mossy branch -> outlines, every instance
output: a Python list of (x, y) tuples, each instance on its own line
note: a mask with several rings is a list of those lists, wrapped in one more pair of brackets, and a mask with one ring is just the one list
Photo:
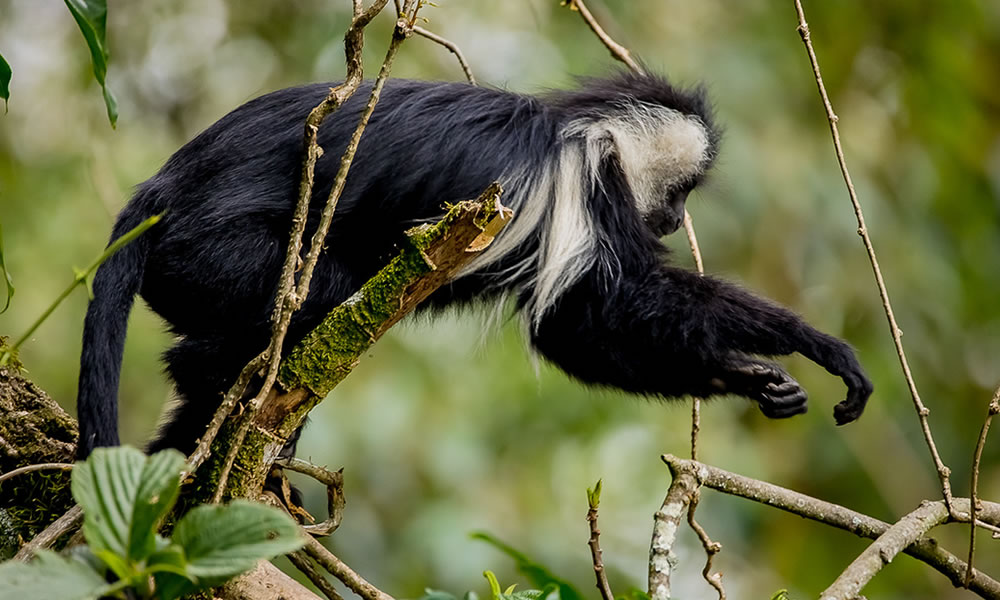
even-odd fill
[[(513, 212), (500, 203), (501, 186), (494, 182), (477, 199), (456, 203), (438, 223), (418, 226), (408, 231), (401, 252), (348, 299), (336, 308), (282, 360), (276, 389), (271, 392), (254, 418), (228, 479), (224, 497), (255, 497), (262, 485), (270, 466), (287, 439), (301, 424), (307, 413), (353, 370), (364, 353), (390, 328), (438, 288), (453, 279), (462, 268), (489, 246), (495, 236), (512, 218)], [(231, 419), (216, 439), (211, 454), (196, 478), (198, 487), (209, 492), (214, 489), (221, 462), (228, 452), (227, 430), (238, 425)]]

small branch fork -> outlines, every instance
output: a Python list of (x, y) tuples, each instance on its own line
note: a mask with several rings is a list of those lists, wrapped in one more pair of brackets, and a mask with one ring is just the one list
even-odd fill
[(902, 370), (915, 408), (919, 418), (924, 438), (933, 459), (941, 485), (943, 497), (948, 507), (952, 519), (959, 520), (967, 520), (967, 516), (959, 514), (953, 509), (949, 467), (945, 465), (940, 456), (930, 429), (928, 417), (930, 411), (922, 402), (910, 369), (901, 340), (902, 332), (898, 325), (893, 312), (888, 293), (865, 222), (863, 211), (847, 166), (840, 138), (838, 126), (838, 117), (835, 113), (824, 84), (818, 62), (810, 37), (810, 32), (800, 0), (793, 0), (798, 17), (798, 25), (797, 30), (806, 48), (820, 96), (824, 105), (841, 173), (847, 187), (858, 225), (857, 231), (863, 242), (869, 258)]
[[(420, 26), (414, 24), (412, 27), (412, 32), (430, 40), (442, 46), (454, 54), (462, 69), (469, 83), (475, 86), (477, 83), (470, 66), (459, 46), (453, 42), (443, 37)], [(395, 6), (398, 13), (402, 12), (401, 5), (401, 0), (394, 0)]]

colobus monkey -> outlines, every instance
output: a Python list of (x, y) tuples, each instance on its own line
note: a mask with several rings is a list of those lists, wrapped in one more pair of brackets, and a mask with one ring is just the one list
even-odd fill
[[(767, 417), (784, 418), (806, 411), (806, 392), (779, 365), (757, 357), (800, 353), (842, 378), (849, 391), (833, 412), (839, 425), (859, 417), (873, 389), (848, 344), (818, 331), (786, 309), (719, 280), (670, 266), (659, 238), (681, 227), (686, 196), (699, 184), (717, 155), (720, 136), (703, 91), (679, 89), (658, 76), (620, 74), (581, 82), (577, 89), (532, 96), (458, 83), (389, 80), (361, 142), (304, 306), (293, 318), (286, 344), (289, 348), (382, 266), (409, 225), (443, 215), (444, 204), (475, 197), (495, 179), (503, 183), (515, 220), (462, 275), (429, 298), (430, 306), (514, 298), (537, 351), (580, 381), (657, 397), (740, 395), (755, 401)], [(173, 447), (189, 453), (241, 367), (267, 344), (274, 295), (285, 252), (300, 171), (303, 123), (308, 112), (327, 95), (329, 83), (275, 91), (238, 107), (181, 148), (154, 177), (142, 184), (118, 218), (111, 236), (114, 240), (151, 215), (167, 211), (163, 221), (107, 261), (97, 272), (86, 318), (79, 385), (80, 458), (98, 446), (118, 445), (116, 397), (128, 316), (136, 292), (166, 321), (178, 340), (164, 356), (179, 402), (149, 450)], [(314, 229), (348, 139), (365, 103), (370, 82), (323, 124), (318, 141), (326, 151), (317, 164), (310, 224)]]

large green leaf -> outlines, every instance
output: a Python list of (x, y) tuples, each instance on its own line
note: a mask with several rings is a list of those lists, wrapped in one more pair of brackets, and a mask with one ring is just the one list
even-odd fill
[(188, 563), (187, 574), (201, 585), (214, 585), (254, 567), (257, 561), (298, 550), (304, 543), (299, 528), (289, 516), (275, 508), (243, 500), (237, 500), (228, 505), (204, 505), (194, 508), (178, 522), (173, 532), (172, 541), (183, 548)]
[[(3, 295), (5, 298), (3, 307), (0, 309), (0, 313), (5, 312), (10, 305), (10, 301), (14, 294), (14, 287), (12, 278), (5, 265), (3, 251), (3, 245), (2, 226), (0, 226), (0, 285), (4, 285), (5, 291)], [(5, 89), (1, 81), (0, 88)], [(2, 62), (2, 57), (0, 57), (0, 62)]]
[(126, 578), (132, 574), (130, 565), (143, 561), (156, 549), (156, 525), (176, 500), (179, 488), (179, 476), (184, 463), (183, 455), (174, 450), (160, 452), (148, 458), (134, 447), (97, 448), (86, 462), (74, 469), (71, 487), (74, 497), (84, 509), (84, 533), (94, 552), (111, 567), (119, 577)]
[(529, 579), (531, 583), (544, 591), (547, 595), (557, 589), (561, 600), (587, 600), (569, 581), (555, 575), (547, 568), (518, 550), (487, 533), (479, 532), (472, 535), (473, 539), (478, 539), (488, 543), (506, 554), (516, 562), (516, 567), (520, 573)]
[(91, 600), (101, 597), (110, 587), (101, 575), (83, 562), (66, 558), (49, 551), (40, 551), (32, 562), (9, 561), (0, 565), (0, 600), (54, 599), (63, 600)]
[(106, 83), (107, 64), (109, 56), (106, 37), (107, 4), (105, 0), (63, 0), (76, 21), (85, 39), (91, 54), (94, 77), (101, 86), (109, 119), (113, 127), (116, 125), (118, 115), (117, 102)]
[(172, 600), (181, 597), (186, 594), (196, 591), (197, 587), (186, 573), (187, 562), (182, 548), (175, 544), (171, 543), (153, 553), (147, 561), (147, 571), (153, 573), (157, 600)]
[(10, 66), (1, 54), (0, 56), (0, 96), (5, 102), (5, 106), (9, 98), (9, 86), (12, 75), (12, 71)]

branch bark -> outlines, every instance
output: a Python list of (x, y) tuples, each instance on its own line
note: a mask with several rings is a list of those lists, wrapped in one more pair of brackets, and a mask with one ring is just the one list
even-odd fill
[[(674, 478), (682, 478), (686, 482), (693, 480), (712, 489), (751, 500), (847, 531), (864, 538), (877, 539), (890, 529), (890, 525), (873, 517), (766, 482), (753, 479), (695, 461), (682, 459), (672, 455), (663, 455), (662, 459), (668, 466)], [(935, 540), (921, 536), (905, 548), (903, 552), (926, 563), (946, 576), (957, 587), (965, 587), (966, 563), (953, 554), (939, 547)], [(1000, 583), (980, 570), (973, 570), (974, 575), (967, 588), (983, 598), (1000, 599)], [(995, 524), (1000, 518), (1000, 503), (982, 502), (983, 508), (981, 519)], [(954, 498), (954, 505), (960, 510), (968, 510), (968, 499)]]
[(195, 479), (199, 489), (214, 490), (222, 464), (234, 440), (228, 431), (242, 425), (241, 421), (249, 420), (248, 432), (237, 453), (224, 496), (257, 498), (270, 467), (287, 440), (301, 424), (307, 413), (353, 370), (366, 350), (388, 330), (434, 291), (449, 281), (470, 261), (487, 247), (512, 217), (512, 212), (500, 203), (501, 187), (494, 183), (478, 199), (458, 203), (436, 224), (419, 226), (408, 231), (405, 246), (395, 258), (350, 298), (335, 309), (285, 357), (280, 366), (276, 385), (256, 413), (227, 421), (214, 443), (210, 459), (203, 464)]

